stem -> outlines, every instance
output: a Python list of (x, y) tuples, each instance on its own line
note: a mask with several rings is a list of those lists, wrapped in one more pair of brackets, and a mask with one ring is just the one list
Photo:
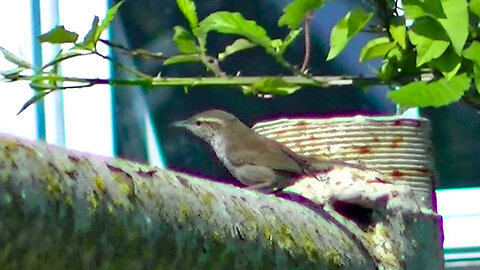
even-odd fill
[(108, 60), (109, 61), (113, 64), (141, 78), (152, 78), (152, 77), (146, 74), (135, 69), (125, 65), (121, 63), (116, 61), (110, 57), (102, 54), (97, 51), (94, 51), (95, 55), (97, 55), (104, 59)]
[(313, 15), (312, 11), (309, 11), (306, 15), (304, 21), (304, 31), (305, 49), (305, 53), (303, 63), (300, 69), (301, 74), (306, 72), (304, 71), (308, 68), (310, 60), (311, 43), (310, 24), (311, 20), (313, 19)]
[(226, 77), (226, 74), (221, 70), (217, 59), (214, 57), (203, 54), (201, 54), (200, 57), (202, 63), (206, 66), (208, 70), (212, 71), (215, 76), (218, 77)]
[[(215, 77), (193, 78), (189, 77), (185, 78), (180, 77), (158, 78), (119, 79), (88, 78), (70, 77), (66, 77), (50, 74), (48, 78), (62, 82), (72, 82), (88, 84), (108, 84), (113, 86), (120, 85), (135, 85), (161, 87), (184, 86), (239, 86), (250, 85), (264, 78), (260, 76), (242, 77)], [(303, 86), (319, 86), (323, 88), (334, 86), (361, 85), (367, 86), (371, 85), (386, 84), (376, 77), (337, 76), (310, 76), (311, 79), (300, 76), (278, 76), (287, 83)], [(17, 75), (7, 78), (14, 80), (23, 80), (30, 81), (38, 78), (34, 76), (24, 75)]]
[(165, 60), (169, 58), (168, 56), (163, 55), (163, 53), (154, 53), (141, 49), (129, 49), (120, 44), (112, 42), (112, 41), (101, 39), (99, 39), (99, 41), (112, 48), (118, 49), (122, 51), (126, 54), (128, 55), (141, 57), (145, 59), (151, 58), (152, 59), (161, 60)]

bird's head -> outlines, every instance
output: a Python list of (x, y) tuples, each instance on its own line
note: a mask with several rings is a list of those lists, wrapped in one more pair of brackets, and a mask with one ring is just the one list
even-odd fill
[(235, 116), (227, 112), (220, 110), (209, 110), (195, 115), (185, 120), (173, 123), (174, 126), (179, 127), (185, 128), (191, 131), (192, 133), (206, 141), (211, 143), (220, 136), (223, 136), (225, 131), (227, 131), (230, 125), (238, 120)]

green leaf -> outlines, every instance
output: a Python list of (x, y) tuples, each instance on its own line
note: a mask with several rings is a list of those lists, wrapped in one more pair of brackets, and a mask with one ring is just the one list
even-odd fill
[(122, 0), (108, 10), (106, 16), (99, 25), (99, 20), (98, 16), (95, 16), (91, 28), (85, 37), (83, 42), (79, 44), (75, 47), (78, 49), (93, 50), (102, 33), (108, 28), (111, 22), (114, 18), (118, 10), (124, 1)]
[(377, 57), (384, 57), (392, 48), (397, 47), (395, 43), (390, 41), (388, 37), (381, 37), (370, 40), (364, 47), (363, 47), (360, 53), (359, 60), (360, 62), (363, 61), (371, 59)]
[(419, 19), (415, 22), (412, 28), (408, 30), (408, 35), (412, 44), (416, 45), (417, 55), (417, 66), (421, 66), (421, 65), (441, 56), (445, 51), (449, 45), (448, 37), (443, 29), (439, 23), (432, 19), (427, 17)]
[(389, 28), (389, 33), (390, 33), (392, 37), (402, 49), (406, 49), (406, 31), (405, 20), (402, 18), (397, 17), (392, 19), (392, 22)]
[(480, 67), (478, 65), (474, 65), (473, 70), (473, 76), (476, 89), (479, 94), (480, 94)]
[(253, 43), (259, 45), (268, 49), (271, 48), (271, 40), (268, 36), (264, 28), (257, 25), (255, 21), (250, 20), (246, 20), (241, 14), (237, 12), (233, 13), (225, 11), (219, 11), (211, 14), (199, 23), (199, 32), (205, 35), (210, 31), (214, 31), (225, 34), (234, 34), (242, 36), (246, 38)]
[(455, 76), (459, 70), (461, 66), (461, 57), (459, 56), (449, 47), (444, 54), (440, 57), (436, 59), (432, 60), (432, 66), (441, 72), (447, 80), (449, 80)]
[(442, 9), (441, 0), (403, 0), (402, 2), (404, 8), (406, 19), (412, 19), (412, 20), (428, 16), (435, 18), (440, 18), (445, 16)]
[(97, 39), (96, 41), (95, 39), (96, 33), (98, 28), (99, 18), (96, 16), (95, 15), (93, 22), (92, 20), (92, 25), (89, 31), (85, 37), (82, 43), (76, 44), (78, 45), (74, 47), (78, 49), (83, 49), (91, 51), (95, 47)]
[(468, 36), (469, 25), (468, 16), (468, 5), (467, 0), (441, 0), (441, 2), (446, 18), (437, 18), (438, 22), (442, 25), (450, 39), (454, 50), (458, 55), (461, 55), (462, 50)]
[(179, 55), (171, 57), (167, 59), (163, 62), (163, 65), (169, 65), (181, 63), (192, 62), (197, 62), (201, 61), (201, 59), (199, 55), (193, 54), (191, 55)]
[(122, 0), (109, 9), (105, 17), (100, 24), (95, 32), (95, 38), (94, 36), (95, 43), (99, 39), (102, 32), (108, 28), (111, 22), (115, 17), (118, 10), (122, 4), (123, 4), (124, 0)]
[(283, 53), (288, 46), (294, 41), (303, 30), (302, 28), (297, 28), (299, 29), (291, 30), (289, 33), (282, 43), (282, 45), (280, 48), (281, 53)]
[(359, 8), (347, 13), (334, 27), (331, 32), (330, 39), (330, 49), (329, 53), (327, 57), (327, 61), (332, 59), (336, 57), (345, 47), (352, 37), (356, 35), (369, 21), (372, 17), (374, 13), (366, 13), (362, 8)]
[(278, 95), (286, 95), (291, 94), (300, 89), (300, 86), (291, 84), (287, 82), (280, 78), (272, 77), (266, 77), (268, 78), (263, 78), (256, 82), (250, 86), (244, 88), (244, 93), (248, 94), (249, 93), (257, 94), (258, 93)]
[(283, 14), (280, 18), (278, 22), (278, 26), (287, 26), (291, 29), (295, 29), (299, 27), (299, 26), (306, 14), (310, 11), (318, 8), (323, 5), (323, 0), (295, 0), (286, 6)]
[(469, 4), (469, 8), (471, 12), (475, 14), (476, 16), (480, 18), (480, 0), (471, 0)]
[(78, 35), (77, 33), (66, 30), (63, 25), (56, 27), (48, 32), (39, 36), (38, 39), (40, 43), (46, 42), (51, 43), (57, 44), (60, 43), (74, 43), (78, 39)]
[[(1, 75), (5, 78), (6, 78), (18, 75), (25, 70), (27, 70), (26, 68), (22, 67), (16, 67), (16, 68), (4, 71), (0, 71), (0, 75)], [(15, 78), (11, 78), (9, 79), (13, 79)]]
[(6, 60), (7, 60), (12, 63), (17, 65), (17, 66), (29, 69), (32, 69), (33, 67), (31, 64), (24, 60), (18, 57), (14, 54), (4, 48), (0, 46), (0, 50), (4, 56)]
[(470, 60), (476, 65), (480, 67), (480, 42), (477, 41), (473, 41), (472, 43), (467, 49), (463, 50), (463, 55), (466, 59)]
[(387, 96), (396, 103), (403, 106), (407, 106), (426, 107), (430, 106), (437, 107), (444, 106), (459, 100), (470, 85), (471, 79), (465, 72), (450, 79), (449, 82), (445, 77), (429, 83), (423, 81), (413, 82), (401, 87), (400, 89), (387, 93)]
[(190, 27), (194, 33), (198, 26), (198, 19), (197, 17), (195, 4), (193, 1), (189, 0), (177, 0), (177, 5), (189, 23)]
[(220, 53), (219, 52), (218, 58), (219, 60), (223, 60), (224, 59), (228, 56), (233, 54), (239, 51), (244, 50), (255, 47), (256, 45), (245, 39), (237, 39), (230, 45), (229, 45), (226, 47), (224, 52)]
[(17, 114), (18, 115), (21, 113), (31, 105), (40, 100), (44, 98), (44, 96), (45, 96), (51, 92), (52, 91), (38, 91), (40, 92), (36, 92), (34, 96), (26, 102), (24, 104)]
[(174, 29), (174, 34), (173, 39), (179, 51), (184, 54), (191, 54), (198, 53), (201, 51), (200, 50), (196, 45), (191, 35), (187, 30), (180, 26), (175, 26)]
[(473, 76), (476, 88), (479, 93), (480, 93), (480, 42), (476, 41), (473, 41), (471, 45), (466, 49), (463, 52), (463, 57), (467, 59), (472, 61), (473, 63)]

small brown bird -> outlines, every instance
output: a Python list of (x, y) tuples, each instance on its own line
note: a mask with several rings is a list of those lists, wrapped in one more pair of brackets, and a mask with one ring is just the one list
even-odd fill
[(245, 125), (233, 115), (221, 110), (210, 110), (195, 115), (184, 121), (175, 122), (173, 126), (185, 128), (211, 145), (217, 156), (234, 177), (239, 181), (252, 189), (270, 192), (287, 187), (300, 177), (330, 170), (336, 165), (360, 168), (361, 166), (333, 160), (328, 161), (313, 157), (299, 155), (278, 142), (267, 138), (255, 132)]

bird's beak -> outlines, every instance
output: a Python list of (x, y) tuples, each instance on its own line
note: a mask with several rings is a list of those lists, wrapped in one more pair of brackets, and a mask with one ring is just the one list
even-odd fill
[(185, 121), (178, 121), (170, 124), (172, 125), (170, 126), (182, 128), (186, 128), (188, 127), (188, 123)]

